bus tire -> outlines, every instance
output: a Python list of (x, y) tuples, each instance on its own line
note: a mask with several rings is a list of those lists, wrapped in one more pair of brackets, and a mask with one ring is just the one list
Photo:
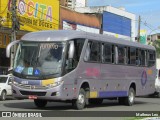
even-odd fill
[(103, 103), (103, 99), (99, 98), (100, 99), (89, 99), (89, 104), (98, 105), (102, 104)]
[(5, 90), (3, 90), (1, 94), (1, 100), (4, 101), (6, 100), (6, 96), (7, 94)]
[(131, 86), (130, 90), (129, 88), (128, 97), (125, 97), (125, 105), (130, 106), (132, 106), (134, 104), (135, 96), (135, 91)]
[(82, 87), (79, 92), (78, 98), (75, 100), (73, 100), (72, 105), (78, 110), (80, 110), (84, 108), (86, 104), (86, 93), (84, 89)]
[(42, 108), (46, 106), (47, 104), (47, 100), (44, 100), (36, 99), (35, 98), (34, 103), (38, 108)]

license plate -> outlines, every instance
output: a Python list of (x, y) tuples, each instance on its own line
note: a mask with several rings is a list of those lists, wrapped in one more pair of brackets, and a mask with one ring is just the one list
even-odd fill
[(28, 96), (29, 99), (37, 99), (37, 96), (29, 95), (31, 96)]

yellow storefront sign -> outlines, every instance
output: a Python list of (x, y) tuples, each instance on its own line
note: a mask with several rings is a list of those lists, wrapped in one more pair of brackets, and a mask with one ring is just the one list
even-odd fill
[[(20, 30), (32, 31), (47, 30), (54, 30), (59, 28), (59, 0), (17, 0), (17, 16), (20, 22)], [(0, 3), (2, 7), (1, 6), (0, 13), (0, 17), (5, 19), (5, 20), (2, 24), (3, 26), (12, 28), (11, 27), (11, 3), (12, 5), (11, 0), (0, 0), (1, 1)]]

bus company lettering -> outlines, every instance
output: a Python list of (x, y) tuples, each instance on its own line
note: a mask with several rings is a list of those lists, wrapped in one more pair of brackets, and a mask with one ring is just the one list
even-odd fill
[(24, 0), (19, 0), (18, 6), (18, 10), (20, 14), (21, 15), (25, 15), (25, 13), (28, 17), (32, 17), (34, 16), (36, 18), (40, 18), (42, 20), (46, 20), (52, 22), (52, 17), (53, 19), (52, 12), (52, 7), (50, 6), (46, 6), (48, 5), (42, 4), (37, 2), (35, 3), (31, 0), (27, 2)]
[(40, 48), (43, 49), (58, 49), (58, 45), (53, 43), (54, 44), (49, 44), (45, 43), (47, 44), (41, 44)]
[(98, 77), (100, 75), (100, 71), (96, 68), (87, 68), (86, 71), (86, 75), (89, 76), (93, 76)]

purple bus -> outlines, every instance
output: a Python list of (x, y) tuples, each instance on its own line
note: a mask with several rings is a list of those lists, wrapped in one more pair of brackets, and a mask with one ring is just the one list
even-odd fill
[(53, 31), (46, 31), (32, 32), (25, 35), (19, 40), (14, 41), (7, 46), (7, 56), (10, 57), (10, 48), (16, 44), (18, 45), (14, 59), (13, 72), (14, 78), (12, 86), (13, 97), (21, 99), (33, 99), (36, 106), (39, 107), (45, 107), (48, 101), (54, 101), (71, 102), (76, 109), (83, 109), (88, 104), (101, 104), (104, 99), (117, 99), (119, 103), (130, 106), (134, 104), (135, 96), (149, 95), (155, 92), (156, 62), (155, 48), (151, 46), (141, 44), (106, 35), (101, 35), (78, 31), (64, 30), (55, 30)]

